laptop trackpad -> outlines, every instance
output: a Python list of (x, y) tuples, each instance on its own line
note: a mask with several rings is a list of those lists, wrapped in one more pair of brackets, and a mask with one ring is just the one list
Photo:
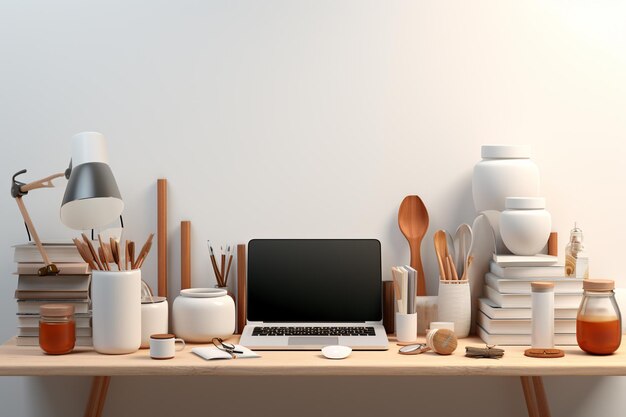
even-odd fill
[(288, 337), (288, 345), (293, 346), (301, 345), (316, 346), (321, 346), (321, 347), (338, 344), (338, 337), (312, 336), (307, 336), (303, 337)]

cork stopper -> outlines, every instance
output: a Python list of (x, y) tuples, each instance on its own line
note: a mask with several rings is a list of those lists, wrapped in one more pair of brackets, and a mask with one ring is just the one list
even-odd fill
[(533, 292), (550, 292), (554, 291), (554, 283), (552, 282), (531, 282), (531, 287)]
[(175, 336), (174, 334), (152, 334), (150, 337), (151, 339), (160, 340), (172, 339), (176, 337)]
[(457, 337), (453, 331), (448, 329), (433, 329), (429, 331), (427, 338), (427, 343), (428, 347), (438, 354), (445, 355), (450, 355), (456, 350), (458, 343)]
[(599, 279), (584, 279), (583, 282), (583, 289), (591, 291), (611, 291), (615, 289), (615, 285), (613, 280)]
[(74, 306), (69, 304), (45, 304), (40, 306), (40, 315), (47, 317), (65, 317), (73, 315), (75, 310)]

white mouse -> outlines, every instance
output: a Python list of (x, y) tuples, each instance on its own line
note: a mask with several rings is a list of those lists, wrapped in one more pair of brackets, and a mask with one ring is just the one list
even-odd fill
[(329, 346), (325, 346), (321, 351), (324, 356), (329, 359), (345, 359), (351, 354), (352, 350), (350, 347), (338, 345), (331, 345)]

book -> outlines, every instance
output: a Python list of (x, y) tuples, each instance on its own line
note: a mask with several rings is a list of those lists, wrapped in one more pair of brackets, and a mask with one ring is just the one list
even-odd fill
[[(531, 294), (507, 294), (501, 293), (486, 285), (484, 287), (484, 295), (494, 302), (498, 307), (509, 308), (531, 308), (532, 303), (531, 298)], [(582, 300), (582, 293), (578, 294), (561, 294), (555, 293), (554, 298), (554, 304), (555, 308), (578, 308)]]
[[(532, 330), (532, 319), (509, 319), (499, 320), (491, 319), (483, 313), (479, 311), (477, 323), (489, 334), (521, 334), (530, 335)], [(555, 324), (554, 328), (555, 333), (576, 333), (576, 319), (555, 319)]]
[[(39, 326), (40, 314), (28, 314), (26, 315), (17, 315), (17, 326), (23, 328), (38, 328)], [(91, 327), (91, 314), (75, 314), (74, 318), (77, 328), (86, 328)]]
[(525, 267), (548, 266), (554, 265), (558, 263), (558, 257), (549, 255), (541, 254), (531, 256), (509, 255), (501, 255), (493, 254), (493, 261), (501, 267)]
[[(18, 336), (16, 339), (16, 346), (39, 346), (39, 338), (31, 336), (25, 337), (27, 336)], [(75, 346), (92, 346), (93, 342), (92, 337), (88, 336), (77, 336), (76, 339)]]
[(513, 267), (503, 267), (494, 262), (490, 262), (490, 272), (501, 278), (560, 278), (565, 277), (564, 265), (539, 266)]
[[(487, 345), (514, 346), (531, 346), (531, 335), (519, 334), (491, 334), (479, 326), (477, 326), (478, 335)], [(555, 345), (577, 345), (576, 334), (574, 333), (555, 333), (554, 338)]]
[[(532, 311), (531, 308), (503, 308), (499, 307), (492, 301), (486, 298), (479, 298), (479, 310), (492, 319), (531, 319), (532, 315)], [(577, 316), (578, 308), (573, 308), (569, 309), (555, 309), (555, 319), (575, 319)]]
[[(39, 337), (39, 327), (27, 327), (25, 328), (18, 328), (18, 336), (29, 337)], [(87, 336), (92, 337), (92, 328), (80, 328), (76, 327), (75, 333), (77, 337)]]
[[(67, 263), (82, 263), (84, 262), (77, 249), (72, 243), (44, 243), (44, 248), (49, 257), (52, 262)], [(39, 263), (43, 262), (41, 254), (35, 244), (31, 242), (26, 244), (14, 245), (14, 262), (19, 263)]]
[(42, 276), (34, 275), (19, 275), (17, 289), (19, 291), (88, 291), (90, 286), (91, 276), (89, 275)]
[(555, 292), (562, 294), (571, 293), (582, 294), (583, 290), (582, 283), (583, 279), (571, 278), (543, 278), (539, 279), (535, 278), (517, 278), (513, 279), (501, 278), (492, 273), (487, 273), (485, 276), (485, 282), (488, 286), (501, 293), (516, 294), (531, 294), (531, 282), (541, 280), (539, 281), (553, 282), (555, 285)]
[[(85, 275), (90, 273), (89, 264), (82, 262), (77, 262), (67, 263), (55, 262), (59, 270), (57, 277), (61, 275)], [(47, 266), (42, 262), (21, 262), (17, 264), (17, 269), (16, 273), (19, 275), (37, 275), (40, 268)]]
[(15, 290), (15, 298), (21, 300), (89, 300), (89, 291), (37, 291)]
[[(50, 300), (17, 300), (17, 307), (18, 305), (17, 312), (19, 314), (39, 314), (39, 309), (41, 305), (46, 304), (50, 304), (51, 302)], [(76, 301), (78, 300), (54, 300), (53, 302), (56, 303), (70, 304), (74, 305), (75, 309), (75, 313), (87, 313), (89, 310), (89, 302), (86, 300)]]

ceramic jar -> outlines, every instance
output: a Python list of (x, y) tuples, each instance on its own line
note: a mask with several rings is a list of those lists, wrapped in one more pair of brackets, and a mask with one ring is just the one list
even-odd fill
[(175, 334), (187, 342), (204, 343), (211, 342), (212, 338), (219, 337), (225, 339), (231, 336), (235, 330), (235, 305), (233, 299), (228, 295), (226, 290), (210, 288), (183, 289), (173, 303), (173, 329)]
[(546, 245), (551, 231), (551, 216), (549, 212), (545, 210), (545, 199), (537, 197), (507, 197), (505, 204), (506, 210), (500, 215), (500, 231), (502, 239), (507, 248), (514, 254), (519, 255), (528, 255), (530, 256), (538, 254)]
[(472, 187), (474, 204), (477, 212), (482, 212), (486, 210), (495, 210), (502, 211), (505, 207), (505, 198), (511, 196), (523, 196), (534, 197), (539, 195), (540, 189), (540, 176), (538, 167), (530, 158), (530, 148), (526, 146), (498, 145), (486, 145), (481, 147), (481, 153), (482, 161), (475, 165), (473, 173)]
[(107, 354), (122, 354), (133, 353), (139, 349), (141, 340), (141, 269), (126, 271), (109, 271), (93, 270), (91, 294), (92, 300), (92, 316), (93, 346), (97, 352)]
[(168, 303), (166, 297), (160, 297), (155, 296), (151, 297), (142, 297), (141, 302), (141, 348), (150, 348), (150, 336), (154, 334), (166, 334), (168, 331)]

